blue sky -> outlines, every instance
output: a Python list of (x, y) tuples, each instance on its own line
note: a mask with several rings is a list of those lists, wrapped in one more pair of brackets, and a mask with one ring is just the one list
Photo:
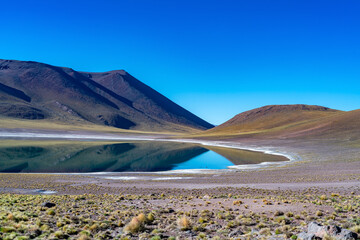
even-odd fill
[(290, 104), (299, 103), (323, 105), (344, 110), (360, 109), (360, 1), (304, 0), (300, 1), (240, 0), (205, 1), (171, 0), (127, 0), (77, 1), (62, 0), (40, 1), (0, 0), (0, 58), (38, 61), (83, 71), (104, 71), (118, 69), (124, 69), (137, 78), (189, 110), (212, 123), (219, 124), (243, 111), (269, 104)]

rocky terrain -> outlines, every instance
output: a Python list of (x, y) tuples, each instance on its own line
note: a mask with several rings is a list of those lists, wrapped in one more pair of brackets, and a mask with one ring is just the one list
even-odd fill
[[(297, 189), (286, 189), (282, 187), (271, 190), (267, 189), (244, 187), (218, 187), (182, 189), (173, 184), (169, 184), (162, 180), (164, 187), (144, 187), (131, 181), (121, 181), (110, 185), (103, 181), (98, 182), (95, 177), (34, 174), (0, 174), (0, 182), (8, 186), (4, 193), (0, 194), (0, 238), (5, 239), (198, 239), (327, 239), (356, 239), (360, 229), (359, 207), (360, 189), (355, 187), (350, 189), (331, 187), (331, 183), (326, 187), (311, 187), (301, 186)], [(55, 190), (45, 195), (46, 191), (34, 190), (43, 188)]]

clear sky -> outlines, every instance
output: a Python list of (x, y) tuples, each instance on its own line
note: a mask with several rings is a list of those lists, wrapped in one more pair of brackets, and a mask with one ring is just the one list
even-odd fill
[(265, 105), (274, 104), (289, 104), (300, 103), (321, 105), (344, 110), (360, 109), (360, 1), (334, 0), (232, 0), (205, 0), (125, 0), (78, 1), (74, 0), (16, 0), (6, 1), (0, 0), (0, 58), (38, 61), (83, 71), (102, 71), (123, 69), (179, 104), (213, 124), (219, 124), (240, 112)]

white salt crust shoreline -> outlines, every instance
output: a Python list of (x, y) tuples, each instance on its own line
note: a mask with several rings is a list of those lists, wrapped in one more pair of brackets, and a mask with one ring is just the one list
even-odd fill
[[(267, 147), (249, 146), (234, 142), (226, 141), (213, 141), (207, 140), (185, 139), (172, 139), (150, 136), (137, 136), (121, 135), (123, 136), (106, 134), (102, 135), (66, 133), (62, 134), (58, 133), (19, 132), (9, 131), (0, 131), (0, 139), (57, 139), (80, 140), (127, 141), (148, 141), (169, 142), (188, 143), (206, 146), (229, 148), (243, 150), (261, 152), (267, 154), (282, 156), (286, 157), (290, 161), (272, 162), (264, 162), (257, 164), (236, 165), (228, 166), (228, 169), (218, 170), (196, 169), (173, 170), (157, 172), (151, 172), (151, 174), (201, 174), (211, 173), (211, 174), (223, 171), (253, 170), (286, 165), (292, 162), (300, 160), (300, 157), (286, 152), (280, 152), (275, 149), (275, 147)], [(81, 173), (81, 175), (98, 175), (102, 177), (101, 175), (111, 175), (115, 173), (111, 172), (97, 172), (95, 173)], [(142, 180), (138, 177), (123, 177), (123, 180)], [(150, 174), (146, 172), (127, 173), (125, 174), (131, 174), (135, 175), (140, 174)], [(79, 175), (79, 173), (55, 173), (58, 174), (68, 174), (70, 175), (75, 174)], [(110, 177), (106, 179), (117, 179), (114, 177)], [(116, 178), (120, 180), (121, 176)], [(171, 180), (170, 178), (165, 180)]]

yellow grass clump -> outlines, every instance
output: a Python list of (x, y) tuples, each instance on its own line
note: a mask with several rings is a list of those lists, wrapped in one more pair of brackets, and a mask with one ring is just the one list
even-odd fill
[(184, 231), (187, 230), (191, 229), (191, 223), (189, 219), (185, 216), (181, 216), (183, 217), (179, 218), (177, 224), (178, 222), (178, 227), (182, 230)]
[(129, 233), (135, 233), (141, 231), (144, 227), (144, 223), (146, 219), (146, 218), (145, 214), (141, 213), (136, 217), (132, 218), (132, 219), (124, 228), (124, 232)]

